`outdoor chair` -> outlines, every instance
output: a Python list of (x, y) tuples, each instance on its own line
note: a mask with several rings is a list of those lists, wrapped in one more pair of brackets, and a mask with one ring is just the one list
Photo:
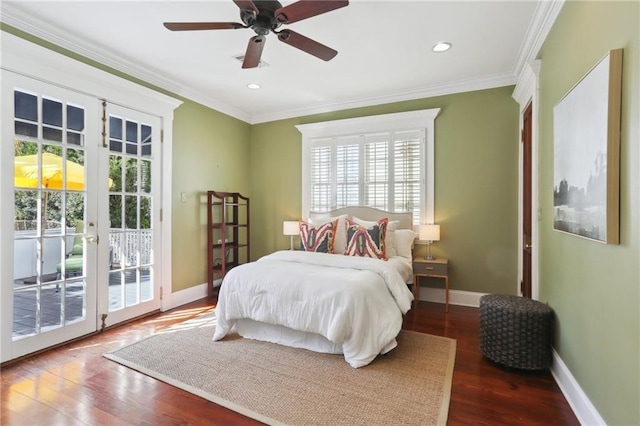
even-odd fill
[[(68, 255), (64, 262), (65, 266), (65, 277), (80, 275), (82, 274), (83, 266), (83, 238), (81, 234), (74, 237), (72, 250)], [(78, 220), (76, 222), (76, 233), (83, 233), (83, 225), (82, 221)], [(62, 262), (57, 265), (58, 280), (61, 278), (62, 270)]]

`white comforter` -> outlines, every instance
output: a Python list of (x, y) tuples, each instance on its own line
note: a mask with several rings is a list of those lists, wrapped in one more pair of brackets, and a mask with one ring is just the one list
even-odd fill
[(342, 344), (345, 360), (355, 368), (369, 364), (378, 354), (387, 352), (396, 346), (396, 338), (402, 327), (402, 315), (410, 309), (413, 296), (397, 270), (387, 262), (376, 259), (297, 251), (280, 251), (262, 258), (257, 261), (239, 266), (228, 272), (221, 287), (216, 310), (217, 324), (213, 340), (220, 340), (232, 330), (236, 320), (247, 319), (284, 326), (301, 331), (320, 334), (332, 342)]

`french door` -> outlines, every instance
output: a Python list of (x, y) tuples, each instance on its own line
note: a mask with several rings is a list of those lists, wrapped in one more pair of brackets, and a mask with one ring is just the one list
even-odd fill
[(78, 337), (158, 308), (160, 304), (160, 285), (154, 254), (160, 252), (159, 220), (160, 160), (160, 119), (102, 101), (96, 98), (7, 71), (2, 71), (2, 138), (0, 145), (2, 212), (0, 230), (3, 258), (1, 271), (1, 359), (5, 361)]
[[(10, 253), (13, 263), (5, 262), (2, 271), (2, 360), (12, 359), (91, 332), (96, 330), (98, 274), (98, 223), (96, 218), (99, 192), (97, 138), (100, 134), (99, 121), (89, 119), (99, 115), (98, 104), (90, 97), (8, 72), (2, 72), (2, 166), (3, 174), (2, 201), (2, 235), (3, 253)], [(7, 250), (6, 244), (12, 244), (12, 250)]]
[(110, 186), (107, 199), (108, 208), (102, 210), (104, 222), (109, 224), (108, 230), (109, 248), (108, 299), (102, 299), (101, 312), (107, 313), (105, 325), (111, 325), (160, 308), (160, 284), (158, 262), (160, 250), (160, 212), (159, 203), (161, 167), (160, 145), (161, 139), (161, 120), (157, 117), (112, 104), (106, 104), (104, 113), (107, 121), (108, 135), (104, 142), (107, 157)]

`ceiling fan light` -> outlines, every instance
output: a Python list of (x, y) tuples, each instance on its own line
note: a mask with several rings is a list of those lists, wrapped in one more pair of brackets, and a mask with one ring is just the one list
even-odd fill
[(438, 42), (432, 47), (432, 51), (436, 53), (440, 53), (448, 51), (452, 46), (453, 45), (449, 42)]

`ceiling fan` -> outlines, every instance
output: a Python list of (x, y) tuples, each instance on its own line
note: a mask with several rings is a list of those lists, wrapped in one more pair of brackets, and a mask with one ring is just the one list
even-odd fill
[(278, 0), (232, 0), (240, 9), (240, 17), (244, 24), (233, 22), (165, 22), (163, 26), (172, 31), (238, 29), (251, 28), (256, 34), (249, 41), (243, 62), (242, 68), (253, 68), (258, 67), (267, 36), (271, 32), (275, 33), (279, 40), (328, 62), (337, 55), (337, 51), (296, 32), (287, 29), (277, 30), (283, 24), (289, 24), (331, 11), (349, 5), (349, 0), (301, 0), (284, 7)]

